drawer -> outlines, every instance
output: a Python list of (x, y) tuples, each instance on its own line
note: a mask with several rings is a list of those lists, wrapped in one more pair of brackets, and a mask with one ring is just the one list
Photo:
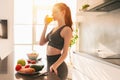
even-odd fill
[(81, 56), (77, 54), (73, 54), (72, 56), (72, 60), (73, 66), (77, 69), (82, 72), (85, 72), (86, 67), (87, 69), (87, 64), (88, 60)]
[(74, 69), (73, 68), (72, 80), (93, 80), (91, 79), (84, 74), (79, 71), (80, 70)]

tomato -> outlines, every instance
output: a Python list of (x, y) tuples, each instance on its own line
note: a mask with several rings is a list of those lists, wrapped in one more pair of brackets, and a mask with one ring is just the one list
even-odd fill
[(25, 65), (25, 68), (29, 68), (31, 66), (29, 65)]
[(22, 67), (22, 65), (21, 64), (17, 64), (15, 68), (16, 71), (19, 71)]
[(27, 60), (28, 64), (31, 63), (31, 60)]
[(32, 64), (36, 64), (36, 61), (34, 60), (31, 61)]
[(36, 60), (27, 60), (28, 64), (32, 63), (30, 64), (36, 64)]

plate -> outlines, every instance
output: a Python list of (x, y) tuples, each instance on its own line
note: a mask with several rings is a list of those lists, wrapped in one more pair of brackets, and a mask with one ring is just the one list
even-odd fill
[(38, 72), (29, 73), (19, 72), (20, 71), (16, 72), (22, 75), (29, 75), (27, 76), (31, 75), (35, 75), (40, 73)]

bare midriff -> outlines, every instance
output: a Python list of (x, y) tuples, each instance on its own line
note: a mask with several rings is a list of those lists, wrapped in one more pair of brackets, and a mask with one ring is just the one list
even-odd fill
[(47, 55), (56, 55), (61, 54), (61, 50), (58, 49), (48, 45), (47, 48)]

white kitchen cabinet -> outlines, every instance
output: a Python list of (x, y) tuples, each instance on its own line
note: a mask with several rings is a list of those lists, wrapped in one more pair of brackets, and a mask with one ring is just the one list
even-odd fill
[(103, 3), (104, 0), (77, 0), (77, 8), (76, 13), (77, 17), (80, 16), (84, 16), (91, 15), (92, 16), (99, 15), (107, 13), (102, 11), (100, 12), (96, 12), (98, 11), (94, 12), (94, 15), (93, 12), (89, 11), (83, 11), (82, 8), (83, 5), (87, 4), (91, 5), (88, 7), (88, 10), (94, 7), (99, 5), (99, 4)]
[(104, 0), (77, 0), (77, 10), (78, 12), (80, 8), (81, 9), (83, 5), (88, 4), (90, 5), (88, 9), (91, 8), (92, 8), (104, 2)]
[(74, 68), (73, 67), (73, 71), (72, 80), (92, 80), (90, 78), (83, 74), (78, 70)]
[[(119, 77), (120, 71), (120, 67), (116, 65), (103, 61), (93, 57), (86, 57), (91, 55), (89, 55), (84, 53), (76, 54), (77, 53), (73, 54), (73, 65), (79, 72), (74, 71), (74, 72), (73, 76), (74, 74), (73, 79), (74, 80), (75, 80), (74, 77), (76, 76), (76, 78), (80, 76), (78, 76), (80, 71), (82, 73), (85, 75), (91, 79), (89, 80), (120, 80), (120, 75)], [(83, 77), (87, 78), (85, 76), (81, 76)], [(75, 73), (76, 75), (74, 75)], [(84, 80), (86, 80), (85, 78)]]

